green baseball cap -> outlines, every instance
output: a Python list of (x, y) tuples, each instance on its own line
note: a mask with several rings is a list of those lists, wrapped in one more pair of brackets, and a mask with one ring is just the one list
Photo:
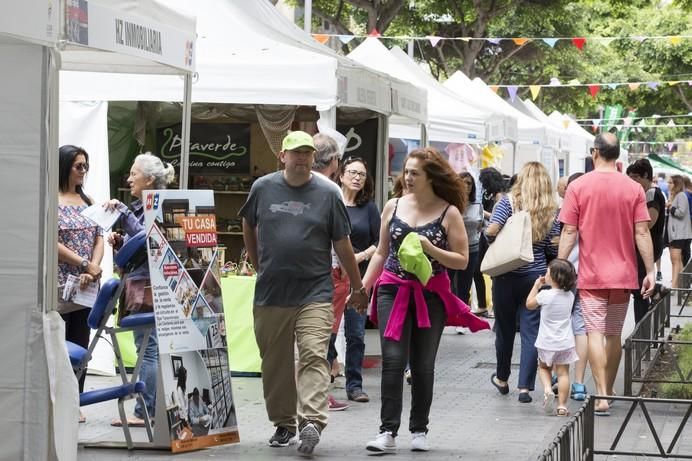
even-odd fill
[(432, 266), (429, 260), (423, 251), (418, 235), (414, 232), (410, 232), (403, 240), (398, 251), (398, 257), (401, 267), (407, 272), (414, 274), (424, 286), (432, 276)]
[(302, 131), (293, 131), (284, 138), (282, 142), (282, 151), (294, 150), (301, 147), (308, 147), (316, 150), (313, 140), (313, 137), (307, 133)]

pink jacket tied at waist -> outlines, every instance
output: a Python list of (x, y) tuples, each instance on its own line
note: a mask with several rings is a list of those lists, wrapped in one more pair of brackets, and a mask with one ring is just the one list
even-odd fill
[(428, 311), (423, 292), (423, 288), (438, 295), (442, 301), (446, 312), (446, 325), (466, 327), (473, 332), (491, 328), (489, 323), (473, 314), (468, 305), (453, 294), (450, 289), (450, 281), (446, 270), (432, 277), (424, 287), (418, 279), (402, 279), (391, 272), (384, 270), (376, 282), (374, 287), (371, 316), (372, 321), (377, 325), (377, 291), (380, 285), (395, 285), (399, 286), (386, 327), (384, 334), (385, 339), (399, 341), (407, 314), (411, 290), (413, 292), (416, 308), (416, 316), (418, 328), (431, 328)]

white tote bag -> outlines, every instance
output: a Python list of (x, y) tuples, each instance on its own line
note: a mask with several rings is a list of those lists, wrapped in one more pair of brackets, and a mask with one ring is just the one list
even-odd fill
[[(481, 263), (481, 272), (493, 277), (498, 276), (525, 266), (534, 261), (533, 251), (531, 216), (527, 211), (520, 210), (512, 213), (496, 237), (495, 241), (490, 245)], [(512, 197), (508, 195), (509, 203), (512, 208)]]

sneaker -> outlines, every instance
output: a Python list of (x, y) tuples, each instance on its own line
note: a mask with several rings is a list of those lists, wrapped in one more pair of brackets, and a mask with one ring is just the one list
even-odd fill
[(522, 403), (528, 403), (532, 402), (532, 398), (529, 392), (520, 392), (518, 396), (518, 401)]
[(329, 411), (342, 411), (348, 408), (349, 404), (345, 402), (335, 400), (333, 396), (329, 395), (328, 394), (328, 399)]
[(369, 402), (369, 397), (367, 393), (366, 393), (361, 389), (355, 389), (355, 390), (348, 392), (347, 393), (347, 398), (350, 400), (358, 402), (363, 403)]
[(299, 453), (306, 455), (312, 455), (315, 447), (320, 441), (320, 433), (314, 423), (309, 422), (302, 428), (299, 434), (298, 446), (297, 449)]
[(412, 376), (410, 368), (407, 368), (405, 371), (404, 376), (407, 383), (407, 384), (411, 385), (412, 383)]
[(366, 449), (369, 451), (381, 453), (393, 453), (396, 449), (396, 444), (395, 439), (392, 435), (392, 433), (387, 431), (388, 432), (382, 432), (376, 436), (375, 440), (369, 441), (366, 446)]
[(269, 440), (269, 445), (273, 447), (283, 447), (291, 445), (297, 443), (296, 434), (290, 431), (284, 427), (278, 426), (273, 436)]
[(425, 432), (416, 432), (412, 434), (411, 451), (429, 451), (429, 445), (427, 441), (427, 436)]
[(587, 390), (584, 384), (578, 383), (572, 383), (571, 388), (571, 396), (570, 394), (571, 399), (578, 401), (584, 401), (587, 395)]
[(553, 407), (556, 396), (551, 392), (546, 392), (545, 394), (544, 392), (543, 408), (546, 415), (549, 416), (553, 414)]
[(662, 273), (659, 271), (657, 271), (656, 276), (656, 281), (660, 282), (661, 280), (662, 282)]
[(467, 330), (463, 327), (456, 327), (455, 329), (456, 333), (460, 335), (464, 335), (466, 331)]

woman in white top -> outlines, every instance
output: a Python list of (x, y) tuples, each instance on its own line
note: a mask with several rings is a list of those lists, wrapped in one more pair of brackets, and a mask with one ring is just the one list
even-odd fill
[[(538, 351), (539, 367), (539, 374), (544, 390), (544, 407), (546, 414), (551, 415), (554, 396), (551, 387), (551, 369), (555, 368), (558, 378), (558, 397), (559, 403), (557, 409), (557, 416), (568, 416), (567, 401), (570, 392), (569, 373), (569, 365), (578, 360), (572, 328), (571, 318), (574, 295), (571, 291), (576, 283), (576, 273), (573, 266), (569, 261), (562, 259), (554, 259), (549, 265), (545, 276), (537, 279), (527, 299), (526, 307), (531, 310), (541, 307), (540, 323), (539, 330), (535, 345)], [(551, 289), (538, 291), (546, 284), (550, 285)]]
[(667, 227), (671, 262), (672, 266), (672, 275), (671, 288), (678, 288), (678, 276), (686, 262), (682, 260), (683, 251), (687, 248), (689, 248), (692, 237), (692, 224), (690, 220), (689, 202), (685, 191), (684, 180), (681, 175), (673, 175), (668, 179), (669, 195), (670, 198), (667, 204), (668, 212), (668, 220)]

